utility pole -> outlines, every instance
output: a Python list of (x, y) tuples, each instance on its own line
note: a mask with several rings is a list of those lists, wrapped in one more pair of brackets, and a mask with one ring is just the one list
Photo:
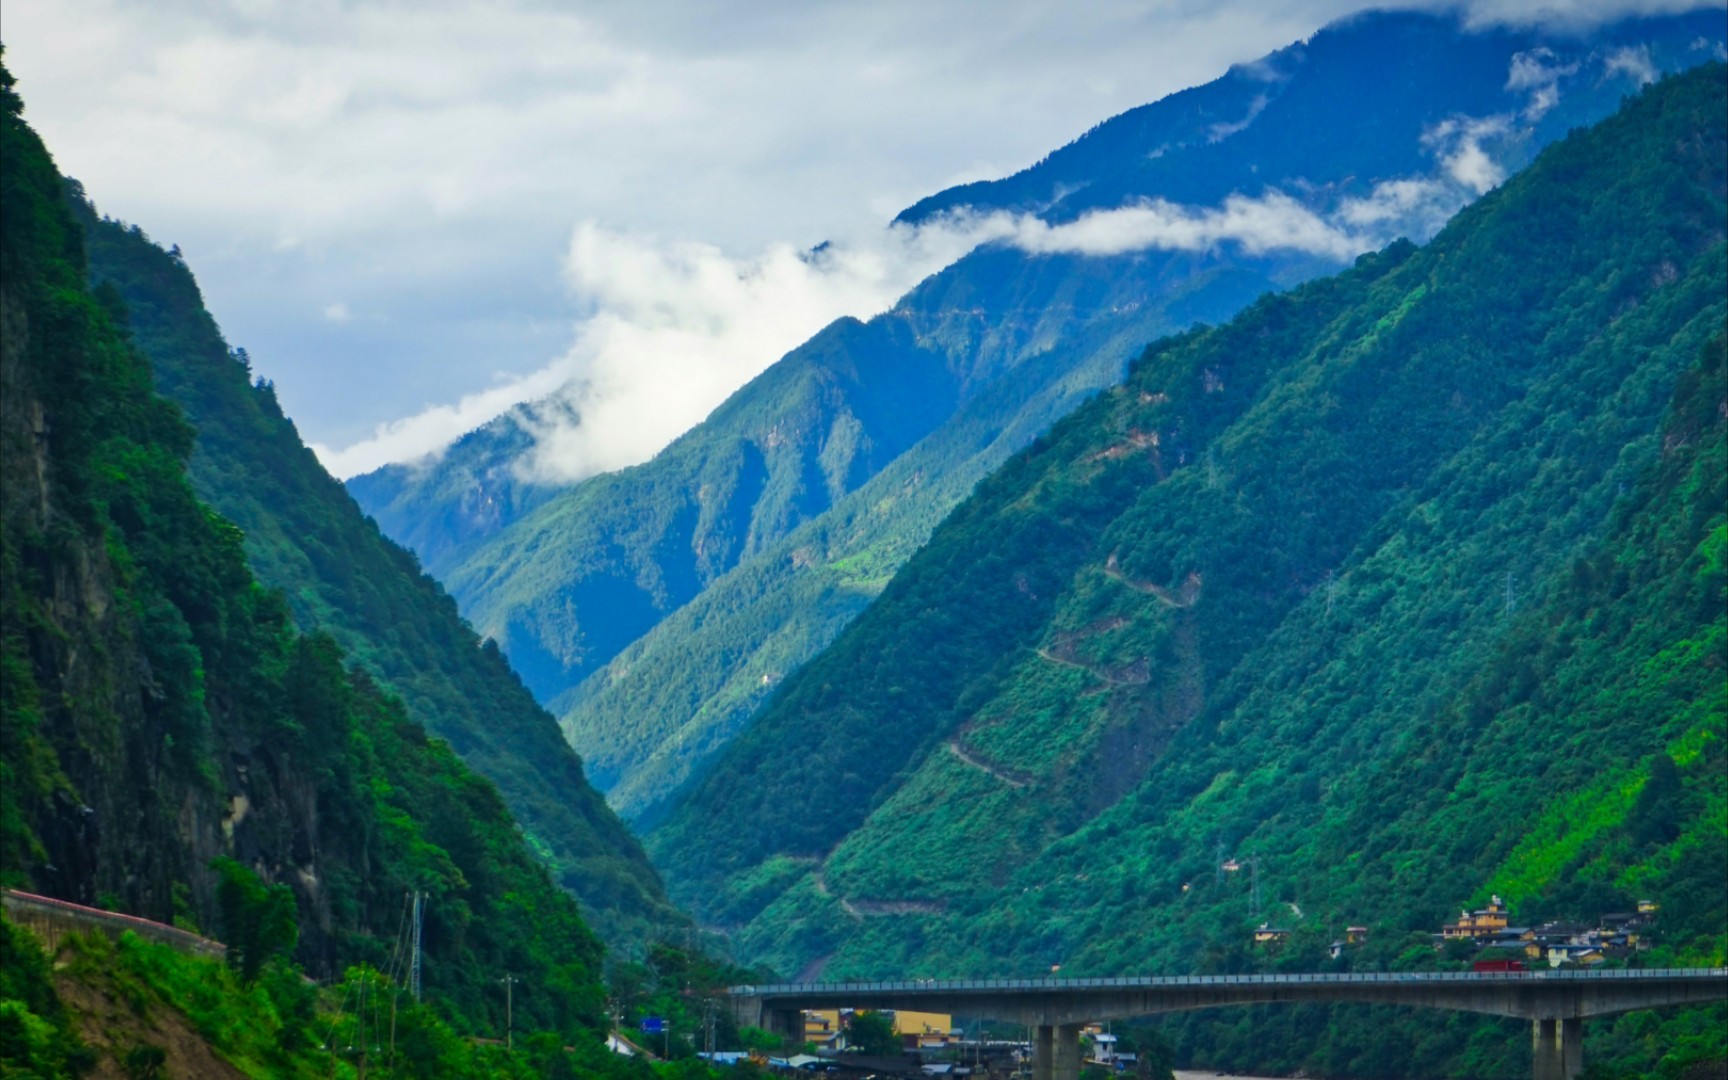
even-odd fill
[(498, 980), (506, 986), (507, 1000), (506, 1045), (507, 1050), (513, 1049), (513, 986), (521, 980), (510, 973)]
[(423, 900), (426, 894), (417, 890), (412, 894), (410, 984), (410, 989), (416, 1004), (422, 1000), (422, 942)]
[(1516, 597), (1514, 583), (1514, 574), (1508, 570), (1505, 576), (1504, 614), (1510, 616), (1516, 609)]
[(357, 1068), (357, 1080), (364, 1080), (366, 1069), (366, 1049), (364, 1023), (365, 1013), (365, 994), (367, 983), (364, 966), (362, 967), (356, 1016), (356, 1040), (358, 1053)]

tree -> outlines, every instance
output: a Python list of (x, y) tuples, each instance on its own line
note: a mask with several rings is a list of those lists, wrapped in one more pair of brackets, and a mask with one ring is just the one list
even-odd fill
[(1629, 829), (1635, 842), (1641, 846), (1671, 842), (1680, 834), (1682, 780), (1678, 765), (1669, 754), (1663, 752), (1655, 755), (1651, 762), (1649, 776), (1640, 792), (1629, 819)]
[(289, 954), (297, 942), (297, 905), (291, 889), (284, 885), (265, 886), (254, 872), (231, 858), (219, 857), (210, 864), (219, 876), (217, 895), (229, 963), (247, 983), (253, 982), (271, 959)]
[(894, 1029), (893, 1021), (886, 1013), (874, 1011), (862, 1011), (851, 1014), (845, 1025), (847, 1044), (871, 1055), (888, 1056), (898, 1054), (900, 1050), (900, 1040)]

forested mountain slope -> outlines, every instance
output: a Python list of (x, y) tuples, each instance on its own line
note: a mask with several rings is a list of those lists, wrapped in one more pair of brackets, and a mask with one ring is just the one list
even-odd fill
[[(1243, 252), (1234, 249), (1214, 259), (1043, 257), (1029, 262), (1079, 295), (1106, 295), (1092, 324), (1071, 328), (1049, 349), (985, 390), (857, 491), (709, 587), (568, 694), (550, 702), (616, 808), (645, 827), (653, 826), (677, 789), (744, 725), (782, 677), (834, 637), (982, 476), (1117, 374), (1120, 359), (1149, 337), (1192, 321), (1224, 318), (1276, 275), (1242, 276)], [(941, 207), (1014, 212), (1040, 206), (1048, 219), (1063, 222), (1099, 205), (1097, 191), (1111, 189), (1123, 200), (1152, 195), (1215, 200), (1226, 190), (1263, 192), (1276, 183), (1298, 188), (1292, 177), (1348, 176), (1336, 163), (1363, 164), (1376, 137), (1385, 157), (1361, 173), (1375, 177), (1394, 167), (1420, 170), (1420, 140), (1390, 134), (1412, 111), (1429, 121), (1437, 101), (1456, 111), (1505, 109), (1507, 55), (1524, 40), (1458, 35), (1448, 24), (1425, 17), (1375, 18), (1319, 34), (1308, 46), (1269, 57), (1255, 75), (1244, 71), (1110, 121), (1025, 174), (941, 197)], [(1626, 23), (1548, 60), (1558, 67), (1609, 51), (1624, 40), (1667, 40), (1670, 62), (1699, 55), (1675, 35), (1679, 22), (1657, 30), (1645, 23)], [(975, 254), (931, 284), (1014, 278), (1028, 269), (1023, 253), (998, 249)], [(1211, 137), (1220, 117), (1250, 106), (1229, 96), (1266, 83), (1267, 71), (1291, 71), (1275, 105), (1262, 102), (1250, 125), (1222, 141)], [(1578, 87), (1569, 79), (1563, 95), (1568, 124), (1598, 118), (1609, 110), (1622, 88)], [(1331, 123), (1304, 140), (1289, 139), (1288, 127), (1320, 113), (1354, 115), (1355, 124)], [(1566, 130), (1558, 117), (1543, 116), (1524, 133), (1519, 155)], [(1405, 77), (1396, 103), (1362, 108), (1364, 86)], [(1177, 293), (1156, 320), (1128, 315), (1145, 297)], [(964, 291), (937, 293), (947, 310), (963, 310)], [(935, 205), (927, 201), (902, 217), (928, 221)], [(920, 289), (903, 307), (922, 301), (926, 320), (937, 316)], [(1684, 27), (1688, 45), (1704, 21)], [(1162, 278), (1144, 277), (1150, 259)], [(1286, 268), (1286, 281), (1310, 271)]]
[[(679, 785), (742, 727), (776, 682), (830, 640), (979, 479), (1086, 397), (1119, 378), (1123, 362), (1146, 341), (1198, 321), (1219, 322), (1260, 294), (1338, 267), (1336, 251), (1225, 240), (1199, 250), (1029, 251), (993, 243), (925, 282), (889, 312), (865, 324), (842, 320), (781, 361), (652, 462), (551, 496), (526, 489), (511, 470), (528, 437), (512, 417), (466, 439), (433, 467), (390, 469), (350, 487), (390, 533), (422, 547), (482, 633), (496, 637), (536, 694), (552, 708), (616, 808), (648, 824)], [(1548, 39), (1532, 31), (1464, 32), (1452, 18), (1405, 13), (1356, 17), (1211, 83), (1115, 118), (1021, 175), (943, 195), (906, 213), (906, 222), (929, 223), (941, 213), (1019, 212), (1053, 225), (1155, 199), (1212, 213), (1229, 199), (1280, 199), (1330, 222), (1383, 211), (1368, 232), (1423, 236), (1475, 190), (1452, 174), (1466, 141), (1507, 169), (1571, 126), (1604, 116), (1638, 81), (1611, 59), (1627, 49), (1659, 70), (1700, 62), (1725, 36), (1717, 13), (1615, 24), (1584, 38)], [(1420, 204), (1394, 206), (1393, 191), (1424, 191)]]
[[(1166, 339), (1145, 351), (1123, 385), (1084, 406), (979, 486), (831, 647), (791, 677), (649, 842), (673, 890), (752, 959), (825, 977), (1220, 971), (1255, 967), (1249, 930), (1269, 917), (1296, 930), (1279, 963), (1312, 971), (1345, 923), (1368, 924), (1378, 945), (1343, 964), (1432, 965), (1427, 935), (1462, 905), (1500, 892), (1523, 920), (1593, 917), (1648, 896), (1662, 902), (1663, 961), (1721, 963), (1728, 943), (1728, 731), (1724, 340), (1728, 304), (1728, 72), (1720, 63), (1656, 84), (1595, 129), (1573, 133), (1419, 249), (1400, 242), (1334, 277), (1259, 302), (1225, 326)], [(1251, 1025), (1177, 1029), (1198, 1062), (1361, 1076), (1516, 1074), (1526, 1041), (1392, 1015), (1322, 1023), (1291, 1011), (1277, 1038)], [(1597, 1046), (1626, 1057), (1680, 1045), (1677, 1027), (1637, 1048), (1621, 1026), (1598, 1025)], [(1228, 857), (1257, 868), (1259, 911), (1246, 877), (1219, 870)]]
[[(459, 1032), (496, 1031), (503, 1020), (497, 973), (510, 970), (536, 991), (516, 996), (516, 1028), (597, 1048), (603, 1035), (602, 946), (527, 847), (494, 788), (424, 730), (325, 634), (296, 632), (285, 602), (250, 576), (241, 530), (195, 498), (185, 472), (196, 434), (177, 407), (154, 393), (149, 362), (129, 339), (124, 302), (115, 288), (88, 286), (81, 229), (66, 204), (64, 180), (22, 116), (9, 74), (0, 75), (0, 423), (0, 882), (222, 936), (246, 980), (287, 949), (314, 976), (339, 979), (351, 964), (383, 965), (399, 940), (407, 891), (426, 891), (424, 985), (430, 1011), (412, 1010), (415, 1032), (434, 1014)], [(29, 951), (4, 927), (6, 1038), (0, 1052), (9, 1075), (43, 1030), (32, 1010), (52, 1008), (40, 983), (16, 1000)], [(260, 1009), (303, 1008), (295, 1023), (308, 1027), (314, 1002), (298, 971), (276, 968), (281, 977), (247, 991)]]
[(387, 691), (400, 697), (413, 716), (498, 787), (533, 848), (545, 858), (558, 881), (582, 900), (594, 922), (607, 937), (638, 936), (679, 922), (638, 843), (590, 786), (578, 759), (493, 644), (483, 645), (459, 617), (454, 602), (408, 553), (381, 534), (305, 446), (267, 383), (253, 384), (244, 355), (230, 352), (184, 261), (151, 242), (141, 230), (101, 217), (76, 188), (70, 205), (83, 228), (92, 284), (113, 287), (125, 305), (127, 329), (153, 369), (158, 390), (181, 407), (197, 431), (189, 474), (199, 496), (244, 532), (248, 561), (264, 586), (284, 592), (295, 621), (304, 631), (325, 631)]

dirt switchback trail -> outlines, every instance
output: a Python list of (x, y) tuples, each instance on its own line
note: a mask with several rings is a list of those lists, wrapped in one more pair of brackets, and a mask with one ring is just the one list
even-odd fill
[(1152, 596), (1168, 607), (1177, 608), (1191, 607), (1199, 598), (1202, 586), (1202, 576), (1196, 571), (1191, 571), (1185, 576), (1179, 589), (1174, 593), (1162, 586), (1129, 578), (1121, 571), (1117, 555), (1113, 552), (1107, 559), (1103, 572), (1109, 577), (1137, 592)]
[(1013, 788), (1024, 788), (1030, 783), (1028, 779), (1016, 776), (994, 765), (975, 756), (962, 747), (958, 739), (951, 739), (946, 744), (949, 751), (962, 762), (982, 771)]

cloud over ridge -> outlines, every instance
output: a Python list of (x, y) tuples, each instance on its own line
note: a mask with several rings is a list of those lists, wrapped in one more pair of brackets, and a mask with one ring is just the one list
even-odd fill
[[(568, 284), (594, 311), (575, 326), (569, 350), (533, 374), (380, 427), (371, 438), (345, 448), (315, 447), (328, 469), (343, 478), (389, 463), (434, 457), (458, 436), (507, 412), (535, 439), (535, 448), (516, 465), (522, 479), (561, 484), (643, 461), (700, 420), (744, 383), (838, 317), (866, 318), (887, 309), (921, 280), (983, 244), (1003, 244), (1031, 255), (1122, 256), (1152, 250), (1203, 251), (1233, 244), (1251, 256), (1288, 251), (1344, 262), (1402, 235), (1428, 237), (1466, 201), (1501, 178), (1480, 143), (1505, 129), (1503, 124), (1458, 120), (1429, 140), (1442, 150), (1437, 174), (1381, 182), (1367, 196), (1346, 198), (1323, 210), (1275, 188), (1253, 197), (1233, 193), (1216, 207), (1193, 207), (1150, 198), (1053, 225), (1030, 213), (958, 211), (919, 225), (895, 225), (806, 252), (778, 243), (746, 259), (733, 258), (712, 245), (625, 234), (590, 221), (574, 228), (564, 266)], [(556, 399), (557, 408), (518, 408), (544, 397)]]

